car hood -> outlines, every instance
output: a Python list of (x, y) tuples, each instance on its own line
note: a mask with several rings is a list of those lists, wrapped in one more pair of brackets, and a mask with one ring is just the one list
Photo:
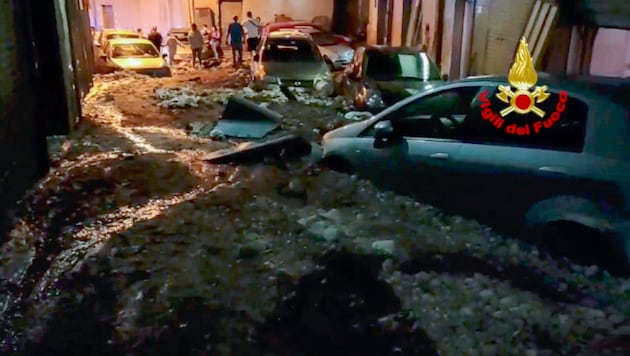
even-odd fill
[(426, 81), (404, 80), (396, 80), (392, 81), (373, 81), (369, 84), (378, 89), (385, 104), (389, 106), (405, 98), (419, 93), (423, 91), (428, 90), (445, 83), (444, 81)]
[(164, 62), (163, 58), (159, 57), (153, 58), (112, 58), (112, 62), (118, 66), (125, 69), (151, 69), (160, 68), (164, 67)]
[(331, 131), (325, 134), (323, 138), (324, 144), (326, 140), (341, 138), (350, 138), (359, 136), (363, 131), (376, 121), (378, 121), (380, 116), (375, 116), (368, 119), (359, 122), (348, 124), (346, 125)]
[(273, 76), (283, 79), (312, 80), (318, 76), (327, 75), (328, 73), (328, 69), (324, 62), (265, 62), (264, 64), (265, 74)]
[(347, 46), (339, 44), (340, 45), (320, 46), (318, 47), (321, 53), (332, 60), (338, 60), (342, 59), (350, 61), (353, 57), (354, 53), (353, 49)]

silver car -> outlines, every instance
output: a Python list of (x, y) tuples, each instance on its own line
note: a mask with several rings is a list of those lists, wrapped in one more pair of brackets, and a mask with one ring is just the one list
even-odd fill
[(354, 49), (346, 42), (341, 40), (339, 35), (334, 34), (317, 30), (318, 29), (313, 29), (309, 30), (302, 30), (309, 34), (317, 45), (325, 60), (331, 68), (331, 70), (339, 70), (344, 69), (347, 65), (351, 63), (354, 56)]
[(251, 66), (251, 79), (255, 88), (263, 88), (275, 85), (283, 87), (298, 87), (310, 89), (319, 94), (332, 95), (334, 88), (331, 71), (321, 55), (318, 48), (309, 35), (295, 30), (275, 31), (268, 35), (258, 47), (259, 51), (254, 57)]
[(601, 78), (544, 78), (538, 85), (546, 85), (548, 95), (545, 100), (529, 101), (537, 110), (520, 115), (510, 114), (511, 108), (500, 90), (510, 86), (504, 77), (479, 77), (443, 84), (417, 95), (407, 98), (367, 120), (349, 125), (327, 133), (323, 139), (324, 158), (328, 165), (372, 180), (383, 187), (407, 194), (451, 212), (474, 217), (502, 231), (518, 233), (523, 231), (554, 253), (572, 256), (579, 260), (607, 264), (611, 270), (621, 268), (630, 273), (630, 134), (629, 80), (614, 81)]

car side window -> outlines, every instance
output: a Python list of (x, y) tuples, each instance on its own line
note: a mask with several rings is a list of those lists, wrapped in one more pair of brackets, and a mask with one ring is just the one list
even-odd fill
[(417, 100), (410, 103), (391, 114), (393, 128), (402, 135), (408, 137), (454, 138), (456, 133), (470, 109), (471, 103), (480, 90), (480, 86), (470, 86), (447, 89), (428, 96), (422, 97)]
[(462, 140), (474, 143), (480, 143), (517, 146), (541, 149), (557, 150), (573, 152), (581, 152), (583, 148), (586, 134), (586, 123), (588, 115), (588, 104), (560, 90), (548, 90), (549, 97), (541, 103), (535, 102), (535, 109), (525, 114), (518, 114), (510, 111), (511, 106), (497, 97), (500, 92), (497, 88), (485, 88), (472, 103), (470, 113), (467, 117), (459, 133)]

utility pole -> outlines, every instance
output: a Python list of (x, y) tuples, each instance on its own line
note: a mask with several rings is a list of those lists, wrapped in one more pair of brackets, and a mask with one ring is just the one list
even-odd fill
[(190, 22), (191, 24), (196, 22), (195, 15), (195, 0), (190, 0), (191, 11), (190, 14)]

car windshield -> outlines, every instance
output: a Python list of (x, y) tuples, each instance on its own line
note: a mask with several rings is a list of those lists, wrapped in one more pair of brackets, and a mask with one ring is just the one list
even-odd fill
[(139, 43), (135, 44), (123, 44), (115, 45), (112, 50), (112, 58), (138, 57), (159, 57), (159, 53), (158, 53), (153, 45), (144, 43)]
[(332, 34), (324, 32), (312, 32), (311, 35), (315, 43), (319, 46), (329, 46), (336, 45), (338, 42), (335, 36)]
[(287, 62), (316, 62), (319, 58), (313, 47), (309, 41), (296, 39), (271, 39), (265, 48), (262, 59), (264, 61)]
[(367, 57), (367, 66), (366, 73), (368, 77), (378, 80), (415, 79), (424, 81), (433, 80), (440, 80), (440, 75), (435, 65), (426, 53), (385, 53), (378, 51), (371, 51)]

